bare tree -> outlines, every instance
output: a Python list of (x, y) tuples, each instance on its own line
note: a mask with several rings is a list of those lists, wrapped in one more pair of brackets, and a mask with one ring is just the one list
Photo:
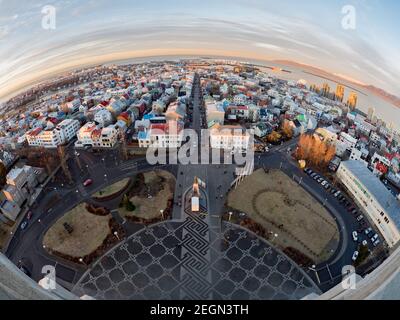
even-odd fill
[(73, 183), (72, 175), (71, 174), (67, 163), (68, 157), (68, 156), (65, 151), (65, 146), (60, 145), (57, 149), (59, 157), (61, 167), (63, 171), (69, 182), (69, 183)]

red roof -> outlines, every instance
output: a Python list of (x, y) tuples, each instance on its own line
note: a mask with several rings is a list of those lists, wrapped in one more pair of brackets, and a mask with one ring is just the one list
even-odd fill
[(123, 117), (124, 119), (129, 120), (129, 114), (126, 112), (122, 112), (119, 116), (119, 117)]
[(32, 129), (29, 133), (29, 135), (34, 136), (38, 135), (42, 130), (42, 128), (34, 128), (36, 129)]

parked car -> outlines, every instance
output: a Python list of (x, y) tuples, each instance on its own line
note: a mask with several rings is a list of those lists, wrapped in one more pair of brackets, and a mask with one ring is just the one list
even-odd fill
[(327, 184), (327, 181), (323, 180), (322, 179), (321, 185), (324, 186)]
[(28, 225), (28, 223), (29, 222), (25, 221), (21, 224), (21, 227), (20, 225), (21, 230), (25, 230)]
[(355, 261), (357, 260), (359, 253), (358, 251), (355, 251), (352, 257), (352, 260)]
[(336, 191), (334, 194), (334, 196), (338, 198), (342, 196), (341, 193), (341, 191)]
[(355, 243), (358, 239), (358, 233), (355, 231), (353, 231), (352, 236), (354, 242), (355, 240)]
[(93, 183), (92, 179), (86, 179), (88, 180), (84, 181), (83, 186), (87, 187), (88, 186), (92, 184)]
[[(357, 209), (354, 209), (350, 212), (354, 215), (357, 215), (358, 212)], [(359, 219), (358, 221), (360, 221)]]
[(364, 240), (362, 243), (363, 246), (368, 246), (368, 244), (367, 240)]
[(317, 182), (320, 183), (325, 180), (322, 179), (324, 178), (322, 178), (321, 177), (317, 179)]
[(29, 211), (27, 214), (27, 219), (30, 220), (31, 220), (31, 219), (33, 215), (32, 211)]
[(357, 221), (360, 221), (364, 219), (364, 216), (363, 215), (359, 215), (357, 218)]
[(328, 192), (331, 187), (328, 183), (324, 186), (324, 187)]
[(378, 234), (376, 234), (371, 238), (371, 242), (373, 242), (373, 243), (377, 240), (378, 240), (379, 237)]
[(379, 245), (380, 241), (378, 238), (374, 243), (373, 241), (373, 246), (375, 247)]
[(369, 235), (372, 231), (372, 228), (370, 227), (365, 230), (365, 235)]

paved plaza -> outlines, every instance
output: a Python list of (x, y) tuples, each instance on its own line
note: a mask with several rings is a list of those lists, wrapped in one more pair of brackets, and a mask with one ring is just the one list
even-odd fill
[[(235, 299), (300, 299), (312, 292), (318, 291), (306, 274), (295, 264), (259, 238), (245, 230), (232, 225), (223, 224), (224, 232), (212, 236), (218, 244), (208, 243), (205, 234), (210, 233), (204, 217), (189, 215), (184, 222), (165, 222), (146, 229), (134, 235), (121, 245), (110, 252), (94, 265), (75, 286), (74, 293), (81, 295), (86, 294), (98, 299), (168, 300), (175, 299), (205, 300), (220, 299), (226, 300)], [(214, 248), (222, 248), (218, 253)]]

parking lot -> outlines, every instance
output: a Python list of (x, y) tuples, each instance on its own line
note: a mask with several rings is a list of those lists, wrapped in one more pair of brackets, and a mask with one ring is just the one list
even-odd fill
[(350, 215), (356, 220), (356, 225), (359, 227), (355, 230), (349, 230), (351, 233), (351, 237), (354, 242), (358, 244), (359, 249), (354, 252), (352, 258), (353, 262), (356, 262), (362, 248), (363, 247), (367, 247), (370, 254), (379, 246), (383, 244), (381, 238), (371, 225), (368, 220), (350, 198), (347, 196), (342, 188), (333, 186), (329, 181), (329, 180), (322, 175), (309, 168), (305, 168), (304, 171), (316, 184), (319, 184), (321, 188), (325, 189), (326, 193), (336, 198), (343, 208), (346, 213)]

